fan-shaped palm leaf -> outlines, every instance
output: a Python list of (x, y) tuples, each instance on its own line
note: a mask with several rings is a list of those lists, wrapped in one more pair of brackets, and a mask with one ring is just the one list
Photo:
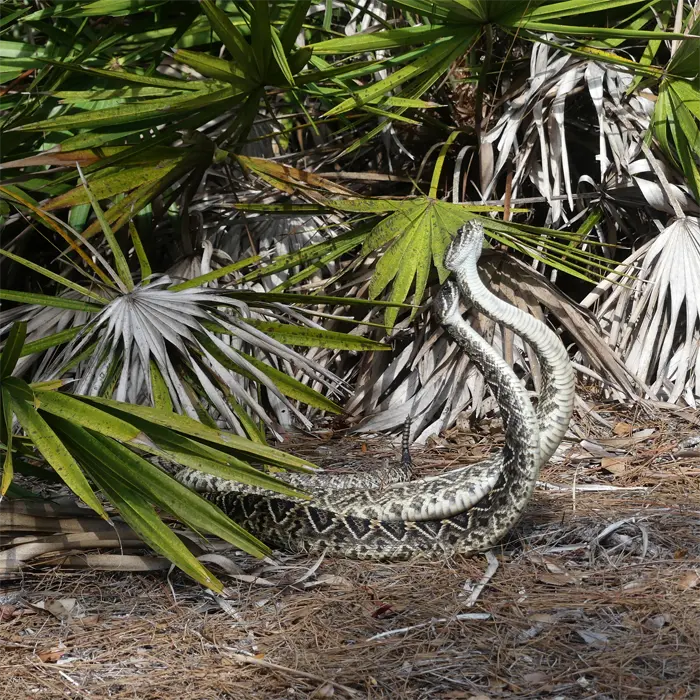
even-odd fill
[[(649, 384), (654, 394), (673, 403), (682, 397), (689, 405), (695, 406), (700, 398), (700, 299), (698, 285), (700, 278), (700, 221), (694, 217), (686, 217), (673, 222), (661, 233), (642, 247), (624, 264), (581, 303), (594, 308), (612, 347), (620, 353), (630, 371)], [(610, 288), (610, 282), (619, 281), (622, 272), (634, 274), (622, 285)]]
[[(379, 343), (359, 337), (273, 322), (265, 324), (265, 301), (253, 312), (249, 304), (236, 298), (236, 294), (201, 287), (178, 289), (166, 275), (152, 278), (129, 292), (117, 294), (96, 313), (85, 310), (68, 317), (69, 311), (58, 309), (51, 319), (50, 331), (55, 331), (54, 340), (66, 340), (65, 325), (88, 314), (92, 317), (62, 349), (52, 352), (50, 359), (41, 363), (33, 374), (34, 380), (43, 381), (66, 376), (67, 371), (76, 377), (75, 393), (91, 396), (114, 396), (117, 400), (156, 404), (161, 382), (174, 409), (192, 417), (211, 411), (222, 424), (241, 433), (250, 433), (254, 426), (247, 414), (274, 429), (272, 420), (256, 395), (255, 385), (263, 387), (304, 424), (310, 426), (289, 396), (324, 410), (340, 412), (339, 406), (315, 390), (291, 376), (282, 379), (272, 362), (284, 367), (293, 367), (332, 393), (342, 391), (342, 384), (333, 373), (277, 340), (276, 335), (296, 344), (353, 349), (384, 349)], [(27, 308), (21, 313), (16, 309), (7, 314), (5, 321), (26, 316), (33, 320), (33, 333), (29, 350), (37, 348), (47, 329), (38, 327), (35, 308)], [(49, 311), (44, 309), (38, 317), (46, 322)], [(272, 320), (280, 312), (272, 311)]]

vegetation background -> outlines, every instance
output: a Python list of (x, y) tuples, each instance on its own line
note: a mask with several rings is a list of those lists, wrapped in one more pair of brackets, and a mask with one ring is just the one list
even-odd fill
[[(466, 416), (487, 414), (494, 409), (469, 361), (448, 344), (431, 317), (430, 297), (447, 276), (441, 259), (454, 231), (474, 216), (484, 222), (491, 241), (481, 272), (498, 293), (561, 329), (582, 378), (604, 396), (695, 406), (700, 396), (700, 6), (693, 2), (613, 0), (544, 2), (451, 0), (285, 2), (124, 0), (53, 2), (6, 0), (0, 9), (0, 113), (2, 121), (1, 257), (2, 495), (32, 497), (12, 480), (16, 472), (50, 483), (62, 481), (105, 519), (104, 496), (139, 535), (195, 578), (216, 589), (220, 584), (160, 519), (163, 512), (259, 555), (265, 547), (146, 458), (149, 454), (239, 481), (291, 491), (259, 466), (303, 469), (308, 463), (267, 445), (295, 426), (307, 429), (328, 415), (368, 432), (398, 432), (409, 411), (414, 415), (412, 438), (423, 441)], [(536, 389), (538, 366), (525, 345), (482, 317), (473, 320)]]

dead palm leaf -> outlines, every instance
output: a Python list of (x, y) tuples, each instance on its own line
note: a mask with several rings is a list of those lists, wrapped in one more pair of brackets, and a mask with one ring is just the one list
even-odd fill
[[(610, 344), (624, 360), (628, 369), (650, 385), (650, 394), (673, 403), (682, 398), (688, 405), (696, 406), (700, 393), (700, 301), (698, 286), (700, 275), (700, 221), (695, 217), (684, 217), (674, 221), (657, 236), (639, 249), (581, 303), (586, 306), (594, 308)], [(620, 280), (623, 272), (633, 275), (622, 284), (610, 286)]]

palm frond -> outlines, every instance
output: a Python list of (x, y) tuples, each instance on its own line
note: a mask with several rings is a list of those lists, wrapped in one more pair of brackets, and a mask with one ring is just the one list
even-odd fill
[(623, 285), (612, 287), (608, 283), (619, 280), (621, 270), (588, 296), (582, 303), (594, 308), (611, 346), (620, 353), (629, 370), (650, 386), (649, 395), (674, 403), (681, 398), (689, 405), (696, 406), (700, 395), (700, 300), (697, 282), (700, 277), (700, 221), (695, 217), (686, 217), (673, 222), (656, 237), (640, 248), (621, 268), (628, 273), (631, 266), (635, 275)]

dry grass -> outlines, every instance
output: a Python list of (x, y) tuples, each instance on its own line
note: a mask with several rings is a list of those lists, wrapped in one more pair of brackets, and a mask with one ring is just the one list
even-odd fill
[[(311, 572), (314, 561), (298, 555), (262, 565), (237, 557), (259, 579), (224, 577), (232, 590), (229, 600), (219, 601), (178, 574), (84, 572), (38, 567), (4, 584), (5, 605), (0, 606), (0, 696), (10, 698), (92, 698), (180, 700), (352, 697), (359, 698), (430, 698), (663, 699), (700, 698), (700, 454), (676, 457), (678, 442), (700, 430), (674, 413), (648, 418), (629, 412), (617, 415), (599, 408), (616, 433), (592, 423), (585, 428), (588, 441), (614, 439), (604, 470), (600, 456), (586, 458), (578, 444), (542, 475), (545, 481), (562, 484), (646, 487), (642, 490), (539, 492), (525, 520), (498, 553), (501, 567), (470, 609), (466, 601), (485, 570), (483, 558), (385, 565), (328, 559)], [(421, 470), (436, 471), (494, 442), (483, 433), (460, 435), (425, 449), (416, 459)], [(363, 442), (347, 438), (341, 443), (298, 443), (295, 448), (331, 460), (348, 453), (360, 458)], [(623, 436), (628, 423), (635, 429), (655, 428), (647, 440)], [(368, 442), (368, 456), (382, 458), (381, 451)]]

